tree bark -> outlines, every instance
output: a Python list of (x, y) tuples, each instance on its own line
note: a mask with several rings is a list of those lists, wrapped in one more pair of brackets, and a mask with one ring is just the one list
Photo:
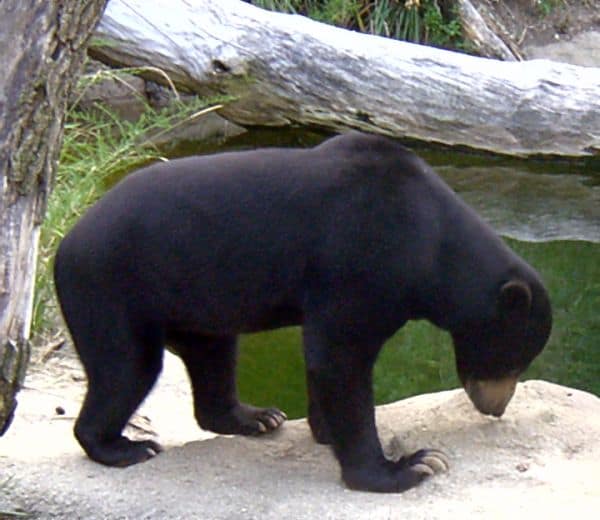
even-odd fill
[(16, 407), (16, 395), (23, 381), (29, 356), (29, 332), (31, 320), (36, 257), (39, 232), (58, 159), (67, 100), (84, 60), (87, 42), (105, 7), (106, 0), (1, 0), (0, 5), (0, 119), (0, 435), (8, 428)]
[(479, 55), (486, 57), (509, 61), (522, 60), (523, 58), (516, 44), (507, 36), (500, 23), (493, 15), (485, 0), (478, 2), (479, 8), (475, 5), (476, 1), (468, 0), (455, 0), (465, 36), (476, 48)]
[(600, 153), (600, 69), (579, 67), (547, 61), (509, 62), (491, 60), (339, 29), (298, 16), (269, 12), (236, 0), (154, 0), (111, 0), (90, 47), (94, 55), (110, 63), (132, 66), (153, 66), (161, 68), (178, 84), (202, 95), (229, 94), (237, 100), (227, 104), (220, 114), (242, 125), (314, 124), (335, 129), (357, 128), (362, 130), (453, 145), (462, 145), (511, 155), (558, 154), (575, 156)]

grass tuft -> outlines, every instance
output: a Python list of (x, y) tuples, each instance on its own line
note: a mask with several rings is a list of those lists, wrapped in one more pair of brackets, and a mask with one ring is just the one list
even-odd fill
[(251, 0), (254, 5), (270, 10), (295, 14), (301, 14), (322, 22), (358, 31), (417, 43), (421, 43), (444, 47), (464, 49), (460, 22), (452, 9), (446, 11), (442, 8), (444, 3), (440, 0), (285, 0)]

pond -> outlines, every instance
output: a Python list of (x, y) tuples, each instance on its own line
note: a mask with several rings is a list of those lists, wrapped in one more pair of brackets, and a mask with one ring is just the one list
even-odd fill
[[(600, 159), (572, 161), (561, 160), (524, 160), (429, 147), (413, 143), (414, 150), (429, 162), (455, 191), (507, 239), (508, 243), (540, 272), (549, 290), (554, 308), (554, 327), (549, 343), (524, 377), (548, 380), (600, 394)], [(425, 322), (413, 322), (401, 329), (386, 344), (375, 368), (375, 395), (378, 403), (390, 402), (412, 395), (457, 387), (459, 383), (454, 371), (454, 357), (449, 335)], [(241, 398), (258, 405), (275, 405), (285, 410), (291, 418), (306, 415), (304, 368), (299, 327), (243, 336), (240, 343), (239, 386)], [(225, 146), (185, 143), (169, 155), (183, 155), (262, 146), (313, 146), (327, 136), (317, 131), (300, 130), (256, 129), (229, 140)]]

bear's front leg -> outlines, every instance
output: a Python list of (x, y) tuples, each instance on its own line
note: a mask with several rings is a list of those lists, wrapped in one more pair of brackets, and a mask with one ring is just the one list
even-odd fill
[(317, 443), (324, 444), (333, 444), (333, 438), (326, 418), (321, 406), (316, 383), (316, 378), (309, 376), (307, 378), (308, 406), (308, 422), (314, 439)]
[[(342, 479), (350, 489), (378, 492), (401, 492), (418, 485), (424, 478), (448, 469), (448, 461), (444, 454), (436, 450), (422, 450), (396, 461), (389, 460), (384, 456), (376, 430), (372, 389), (372, 369), (379, 348), (355, 345), (339, 347), (330, 343), (321, 335), (305, 327), (304, 335), (308, 385), (313, 410), (318, 410), (318, 414), (310, 420), (313, 436), (319, 441), (325, 434), (325, 440), (330, 441), (341, 467)], [(323, 429), (315, 431), (315, 425)]]

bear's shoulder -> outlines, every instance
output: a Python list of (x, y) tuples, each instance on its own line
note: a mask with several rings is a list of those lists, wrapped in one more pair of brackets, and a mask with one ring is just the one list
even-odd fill
[(322, 149), (334, 148), (340, 151), (345, 151), (348, 153), (357, 153), (361, 154), (374, 152), (394, 154), (395, 156), (402, 155), (412, 156), (416, 155), (397, 140), (383, 135), (366, 133), (354, 130), (339, 135), (327, 140), (318, 147)]
[(377, 178), (384, 179), (390, 182), (401, 182), (407, 178), (427, 180), (437, 177), (428, 164), (412, 151), (397, 140), (386, 136), (365, 133), (357, 131), (351, 131), (328, 140), (321, 144), (317, 149), (326, 157), (334, 157), (339, 168), (352, 178), (361, 177), (368, 177), (371, 181)]

